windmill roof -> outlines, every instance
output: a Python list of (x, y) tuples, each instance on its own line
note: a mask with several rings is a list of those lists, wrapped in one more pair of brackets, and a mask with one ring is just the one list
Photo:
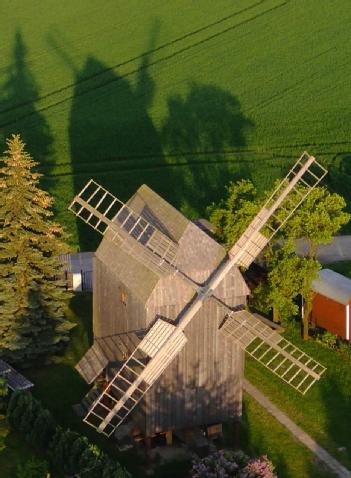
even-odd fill
[(313, 282), (313, 290), (318, 293), (335, 301), (342, 304), (348, 304), (351, 300), (351, 279), (344, 276), (329, 269), (324, 269), (319, 272), (319, 278)]
[[(147, 186), (143, 184), (126, 204), (133, 210), (140, 215), (179, 245), (175, 264), (180, 270), (199, 283), (205, 282), (211, 273), (216, 268), (226, 255), (225, 249), (194, 223), (185, 218), (181, 213)], [(157, 297), (158, 305), (187, 303), (194, 293), (191, 287), (175, 276), (169, 278), (160, 276), (132, 256), (128, 254), (112, 241), (113, 233), (107, 231), (96, 253), (97, 258), (102, 261), (109, 270), (122, 278), (125, 285), (145, 304), (149, 298), (153, 302), (152, 293), (156, 286), (164, 289), (164, 294), (158, 292)], [(242, 278), (243, 288), (238, 295), (247, 295), (249, 292)]]

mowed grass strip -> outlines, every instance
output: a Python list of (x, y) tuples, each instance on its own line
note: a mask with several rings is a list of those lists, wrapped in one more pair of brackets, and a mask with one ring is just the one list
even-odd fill
[(304, 342), (300, 339), (297, 328), (289, 328), (284, 335), (298, 347), (327, 367), (327, 371), (305, 396), (300, 394), (280, 380), (250, 357), (246, 360), (245, 376), (297, 424), (315, 439), (319, 444), (325, 448), (337, 459), (351, 470), (350, 424), (351, 420), (351, 373), (350, 360), (334, 350), (330, 350), (311, 340)]
[(296, 440), (290, 432), (289, 432), (259, 405), (252, 397), (245, 393), (243, 404), (243, 427), (241, 437), (241, 445), (250, 455), (255, 456), (265, 454), (271, 459), (275, 466), (275, 470), (279, 478), (330, 478), (335, 476), (324, 465), (317, 460), (313, 453)]

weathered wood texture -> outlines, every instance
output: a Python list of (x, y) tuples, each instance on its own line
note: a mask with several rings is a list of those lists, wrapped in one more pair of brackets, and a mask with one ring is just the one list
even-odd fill
[[(227, 420), (241, 414), (241, 387), (244, 355), (241, 349), (217, 332), (224, 313), (213, 301), (208, 301), (184, 331), (189, 341), (184, 349), (168, 368), (156, 384), (150, 389), (136, 414), (146, 436), (156, 432)], [(175, 275), (161, 277), (121, 250), (111, 239), (107, 233), (97, 251), (94, 261), (94, 297), (93, 301), (94, 319), (94, 337), (111, 362), (125, 360), (142, 334), (159, 315), (173, 322), (195, 294), (190, 286)], [(176, 266), (199, 284), (203, 285), (225, 256), (225, 250), (202, 230), (188, 220), (147, 187), (143, 185), (129, 202), (129, 206), (152, 222), (179, 244)], [(234, 267), (216, 290), (215, 295), (227, 304), (233, 306), (245, 303), (249, 292), (241, 273)]]

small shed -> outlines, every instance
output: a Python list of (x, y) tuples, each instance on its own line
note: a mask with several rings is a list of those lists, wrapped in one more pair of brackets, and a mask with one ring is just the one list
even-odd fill
[(329, 269), (324, 269), (319, 272), (319, 278), (313, 282), (313, 289), (315, 293), (313, 304), (311, 319), (315, 325), (321, 327), (338, 336), (346, 340), (350, 340), (350, 327), (351, 329), (350, 318), (351, 288), (351, 279), (344, 276)]
[(6, 362), (0, 359), (0, 377), (4, 378), (10, 390), (14, 391), (19, 390), (27, 390), (33, 387), (35, 385), (31, 382)]

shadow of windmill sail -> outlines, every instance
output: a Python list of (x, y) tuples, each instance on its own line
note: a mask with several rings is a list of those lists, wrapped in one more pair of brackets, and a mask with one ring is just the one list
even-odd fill
[[(129, 72), (119, 75), (118, 70), (90, 55), (80, 67), (62, 46), (63, 41), (58, 41), (53, 35), (48, 39), (52, 47), (72, 73), (74, 80), (69, 126), (69, 135), (74, 192), (79, 191), (86, 179), (92, 177), (101, 181), (114, 192), (118, 189), (118, 194), (123, 198), (127, 198), (144, 180), (143, 173), (144, 163), (149, 167), (155, 162), (159, 165), (163, 160), (162, 148), (158, 133), (148, 111), (154, 99), (155, 84), (149, 72), (150, 54), (142, 55), (139, 65), (131, 64)], [(78, 223), (80, 248), (90, 250), (97, 245), (95, 238), (83, 225)], [(157, 38), (159, 26), (157, 21), (151, 31), (146, 51), (152, 51)]]
[(1, 150), (5, 150), (5, 140), (12, 134), (20, 134), (26, 145), (26, 149), (40, 165), (41, 169), (46, 173), (50, 171), (50, 157), (52, 153), (52, 148), (53, 138), (47, 121), (45, 117), (37, 108), (36, 103), (40, 96), (39, 88), (33, 74), (30, 69), (27, 57), (28, 53), (23, 36), (20, 30), (17, 30), (14, 40), (14, 44), (11, 57), (6, 71), (4, 75), (5, 80), (0, 89), (0, 136)]

